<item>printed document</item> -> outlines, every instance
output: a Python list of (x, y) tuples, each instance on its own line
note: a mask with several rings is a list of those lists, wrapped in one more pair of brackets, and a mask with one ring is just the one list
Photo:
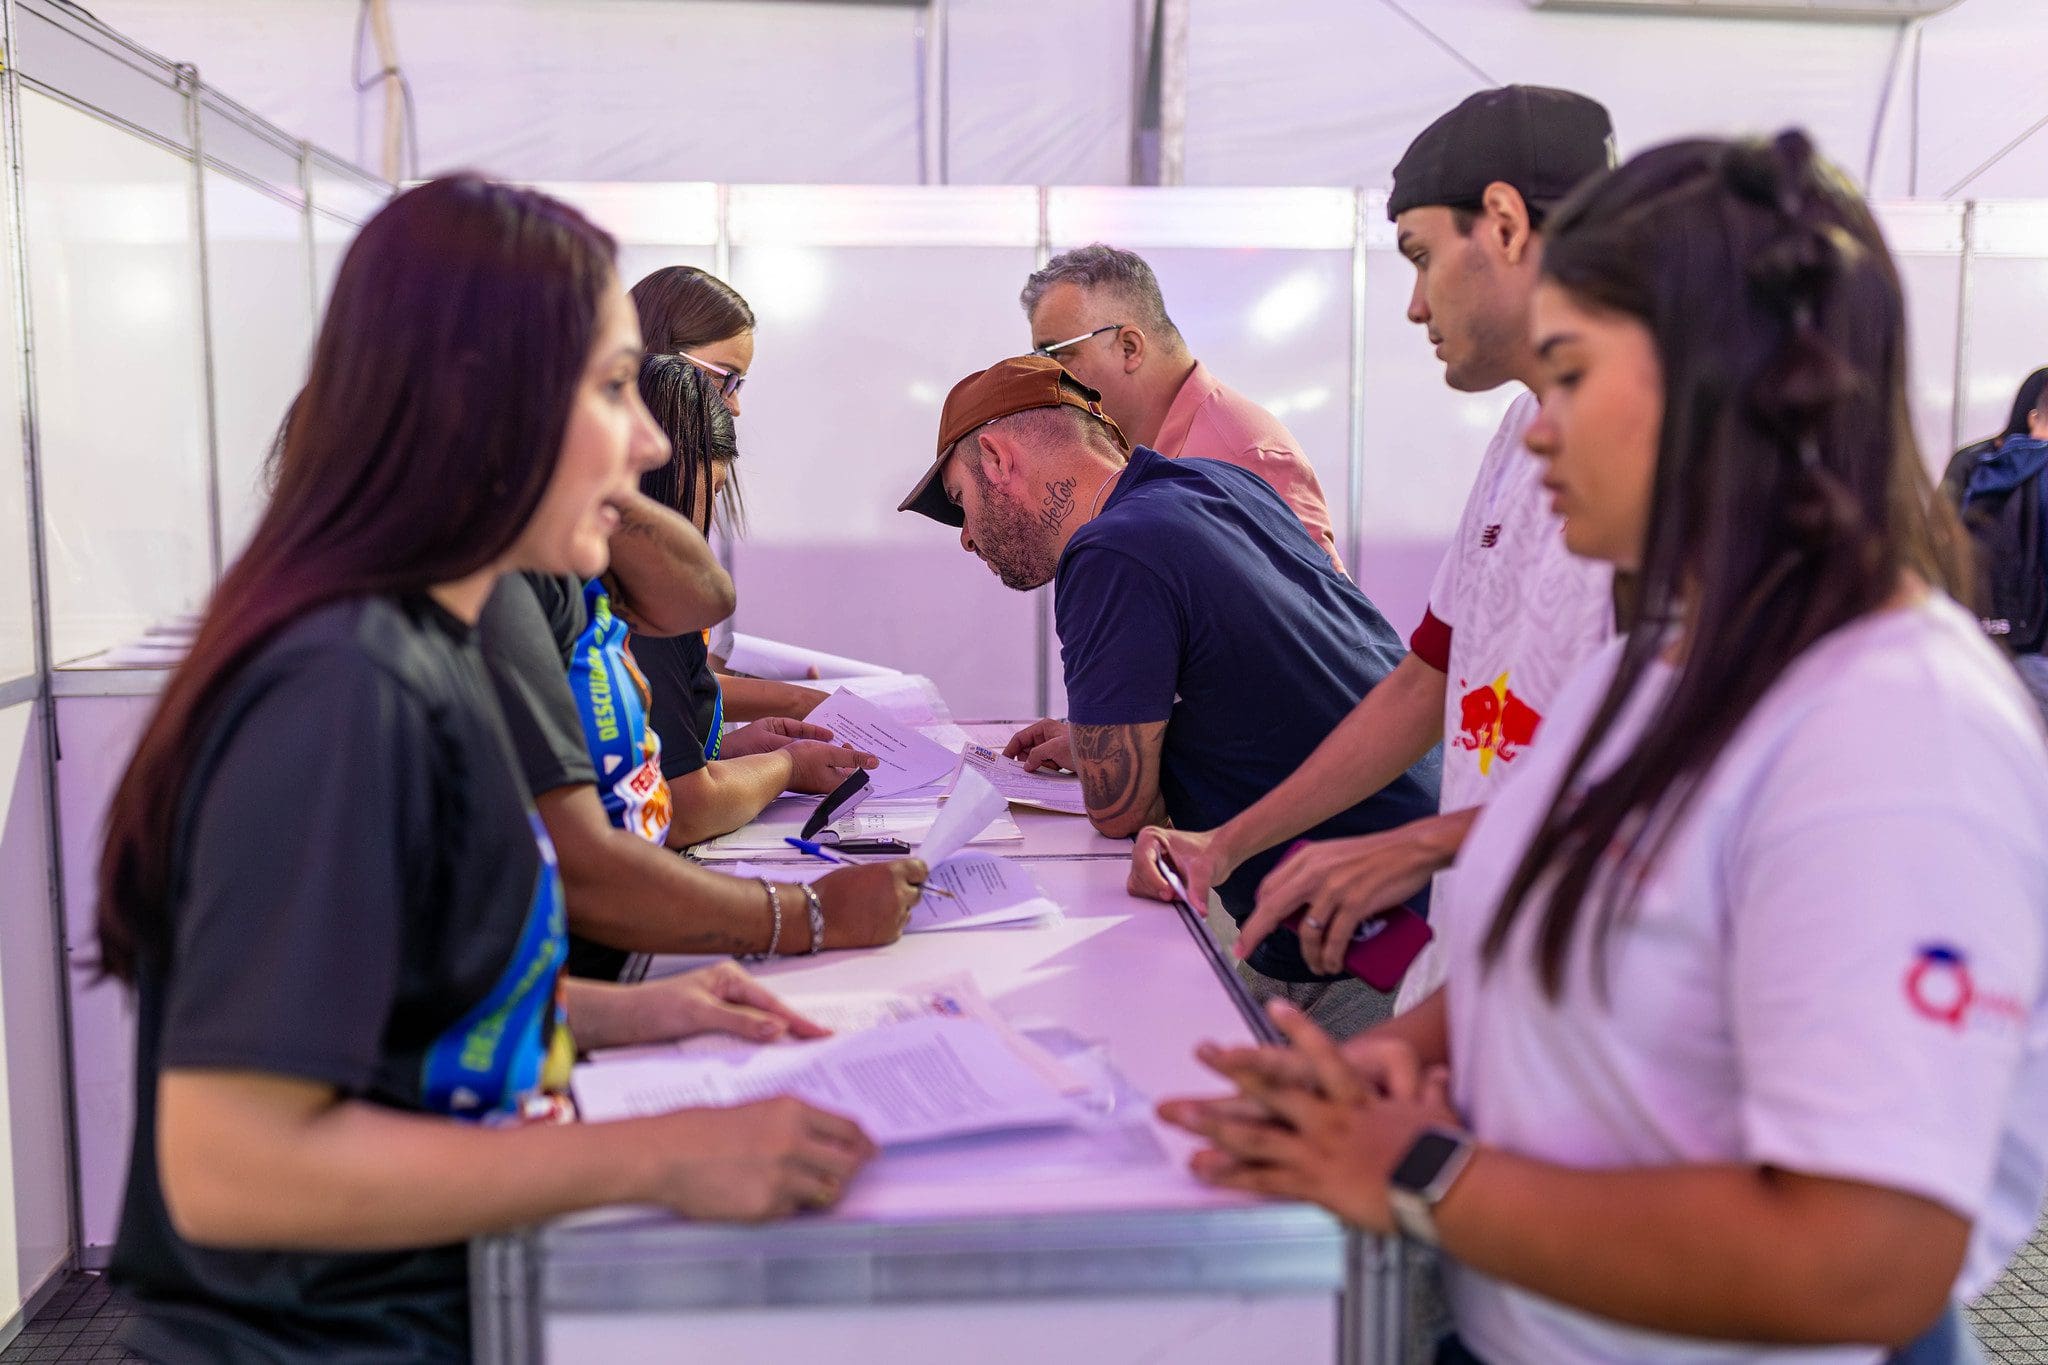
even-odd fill
[(809, 723), (829, 728), (836, 742), (844, 742), (876, 755), (880, 765), (868, 773), (871, 797), (886, 797), (921, 788), (944, 778), (958, 764), (958, 756), (906, 723), (891, 718), (871, 702), (842, 688), (817, 706), (808, 717)]
[(1072, 815), (1086, 815), (1087, 809), (1078, 776), (1044, 769), (1034, 772), (1026, 770), (1023, 764), (984, 746), (970, 742), (962, 749), (964, 769), (978, 772), (1011, 803)]
[(572, 1087), (581, 1117), (592, 1122), (658, 1114), (691, 1107), (728, 1107), (788, 1094), (858, 1122), (871, 1139), (884, 1146), (990, 1132), (1071, 1124), (1083, 1113), (1008, 1043), (1002, 1031), (980, 1018), (924, 1017), (808, 1043), (760, 1047), (748, 1053), (698, 1057), (675, 1055), (583, 1064), (574, 1070)]

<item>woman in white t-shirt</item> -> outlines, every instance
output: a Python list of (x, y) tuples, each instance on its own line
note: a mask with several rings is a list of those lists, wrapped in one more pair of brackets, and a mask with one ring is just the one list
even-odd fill
[(1904, 307), (1896, 271), (1866, 206), (1799, 133), (1768, 142), (1691, 141), (1652, 150), (1583, 189), (1553, 218), (1534, 318), (1551, 381), (1528, 444), (1542, 458), (1570, 548), (1638, 575), (1640, 619), (1570, 684), (1546, 723), (1551, 735), (1482, 814), (1458, 864), (1447, 985), (1422, 1007), (1338, 1048), (1295, 1014), (1275, 1008), (1293, 1049), (1203, 1053), (1239, 1090), (1229, 1100), (1168, 1102), (1161, 1113), (1209, 1140), (1193, 1169), (1212, 1183), (1319, 1202), (1361, 1227), (1442, 1243), (1458, 1335), (1439, 1359), (1458, 1362), (1955, 1361), (1977, 1358), (1952, 1304), (1984, 1290), (2036, 1225), (2048, 1149), (2048, 748), (2013, 674), (1944, 589), (1959, 581), (1955, 527), (1934, 519), (1906, 407)]

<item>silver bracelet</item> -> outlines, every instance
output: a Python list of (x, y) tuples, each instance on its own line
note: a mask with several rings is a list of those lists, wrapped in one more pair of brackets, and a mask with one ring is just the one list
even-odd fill
[(820, 897), (811, 884), (801, 882), (800, 888), (807, 900), (811, 937), (809, 953), (814, 955), (820, 952), (823, 946), (824, 914)]
[(742, 955), (746, 960), (759, 962), (773, 958), (777, 953), (782, 924), (782, 911), (778, 887), (764, 877), (756, 879), (768, 892), (772, 915), (772, 930), (768, 946), (764, 952)]

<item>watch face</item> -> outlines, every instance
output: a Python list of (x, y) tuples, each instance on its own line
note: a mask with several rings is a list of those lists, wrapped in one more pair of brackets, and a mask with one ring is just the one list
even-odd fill
[(1460, 1146), (1460, 1140), (1453, 1135), (1436, 1131), (1429, 1131), (1419, 1136), (1390, 1176), (1390, 1183), (1399, 1188), (1416, 1191), (1426, 1190), (1447, 1161)]

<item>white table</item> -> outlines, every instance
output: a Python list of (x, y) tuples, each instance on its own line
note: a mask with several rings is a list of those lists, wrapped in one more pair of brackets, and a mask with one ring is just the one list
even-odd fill
[(1068, 1149), (1059, 1137), (1007, 1136), (879, 1157), (832, 1213), (755, 1228), (690, 1223), (656, 1211), (607, 1210), (472, 1244), (472, 1288), (477, 1360), (485, 1362), (660, 1360), (886, 1362), (890, 1365), (1113, 1365), (1170, 1358), (1180, 1365), (1253, 1360), (1392, 1362), (1399, 1359), (1404, 1288), (1399, 1256), (1309, 1206), (1255, 1202), (1198, 1185), (1184, 1171), (1191, 1142), (1150, 1115), (1156, 1098), (1218, 1089), (1191, 1054), (1197, 1040), (1249, 1041), (1256, 1016), (1230, 968), (1193, 916), (1124, 893), (1128, 842), (1100, 839), (1081, 819), (1016, 810), (1028, 832), (1021, 858), (1067, 916), (1055, 926), (914, 934), (887, 948), (782, 960), (759, 968), (786, 997), (902, 986), (969, 969), (994, 1004), (1027, 1031), (1050, 1026), (1104, 1054), (1127, 1085), (1113, 1140)]

